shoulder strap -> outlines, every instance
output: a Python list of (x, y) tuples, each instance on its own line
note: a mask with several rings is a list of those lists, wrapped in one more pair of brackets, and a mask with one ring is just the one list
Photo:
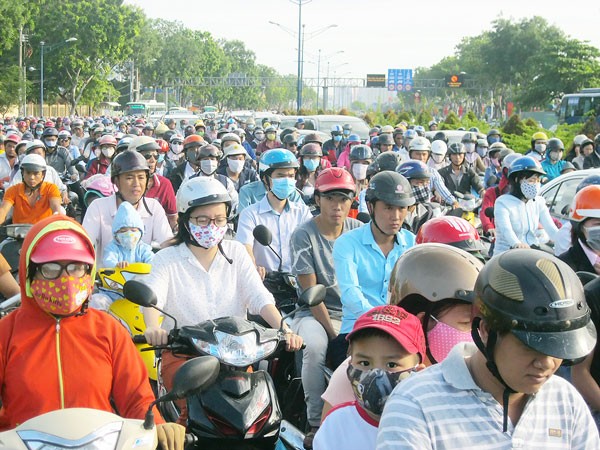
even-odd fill
[(215, 176), (216, 179), (221, 182), (226, 189), (228, 186), (227, 181), (227, 177), (221, 174), (216, 173)]

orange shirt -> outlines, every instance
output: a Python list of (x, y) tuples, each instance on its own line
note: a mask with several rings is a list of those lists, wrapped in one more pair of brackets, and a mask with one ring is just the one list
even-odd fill
[(5, 193), (4, 200), (13, 205), (13, 223), (23, 223), (32, 224), (36, 223), (42, 219), (52, 215), (52, 211), (50, 208), (50, 199), (55, 197), (61, 199), (60, 191), (55, 184), (43, 181), (37, 192), (38, 195), (33, 206), (29, 204), (29, 200), (25, 192), (25, 184), (22, 182), (8, 188)]

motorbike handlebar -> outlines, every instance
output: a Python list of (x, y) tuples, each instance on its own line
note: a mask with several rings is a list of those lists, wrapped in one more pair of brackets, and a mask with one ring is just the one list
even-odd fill
[(133, 342), (136, 344), (146, 344), (147, 342), (145, 335), (134, 335), (132, 338)]

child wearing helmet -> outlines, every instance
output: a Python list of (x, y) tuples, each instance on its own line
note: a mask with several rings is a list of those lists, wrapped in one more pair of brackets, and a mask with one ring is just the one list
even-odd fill
[(587, 405), (572, 385), (560, 377), (553, 376), (563, 361), (574, 364), (590, 353), (596, 343), (596, 332), (580, 281), (571, 269), (555, 257), (533, 249), (520, 249), (492, 258), (480, 271), (475, 284), (472, 331), (473, 342), (455, 346), (444, 361), (405, 381), (389, 397), (379, 427), (377, 448), (428, 449), (472, 448), (549, 448), (553, 447), (586, 449), (600, 448), (600, 439)]
[(20, 164), (20, 169), (22, 181), (8, 188), (5, 193), (0, 208), (0, 224), (4, 222), (12, 209), (12, 223), (34, 224), (46, 217), (60, 212), (62, 198), (58, 187), (54, 184), (44, 180), (47, 168), (46, 161), (42, 156), (35, 154), (25, 155)]
[(528, 156), (521, 156), (513, 161), (508, 171), (508, 176), (510, 187), (510, 192), (499, 197), (496, 201), (494, 209), (496, 236), (494, 255), (498, 255), (512, 248), (527, 248), (545, 243), (543, 236), (539, 234), (538, 227), (540, 223), (551, 240), (555, 238), (558, 229), (551, 217), (544, 198), (539, 196), (541, 177), (545, 174), (538, 161)]
[[(0, 321), (0, 345), (4, 353), (0, 363), (3, 414), (0, 423), (0, 430), (12, 428), (35, 416), (61, 408), (82, 407), (117, 413), (126, 418), (143, 419), (154, 395), (150, 386), (146, 369), (126, 329), (117, 321), (102, 312), (88, 308), (88, 301), (94, 285), (95, 267), (95, 254), (93, 245), (81, 225), (65, 216), (57, 215), (40, 220), (23, 241), (19, 270), (22, 304), (17, 310)], [(183, 442), (185, 429), (175, 424), (166, 424), (156, 409), (154, 409), (160, 447), (175, 450), (174, 441)], [(172, 443), (168, 444), (166, 435), (170, 436)]]

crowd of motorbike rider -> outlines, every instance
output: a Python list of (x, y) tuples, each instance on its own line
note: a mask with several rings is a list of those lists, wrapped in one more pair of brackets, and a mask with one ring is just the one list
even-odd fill
[[(600, 137), (577, 136), (567, 156), (562, 140), (534, 132), (529, 149), (511, 149), (502, 143), (501, 131), (465, 130), (460, 142), (450, 142), (435, 120), (427, 125), (436, 134), (427, 139), (424, 126), (403, 123), (372, 128), (366, 140), (354, 133), (350, 124), (335, 124), (326, 142), (316, 133), (299, 133), (305, 122), (299, 118), (295, 127), (280, 129), (281, 119), (275, 115), (257, 124), (253, 119), (152, 123), (141, 118), (24, 118), (6, 121), (1, 128), (0, 178), (4, 184), (0, 221), (35, 224), (22, 247), (19, 275), (22, 306), (0, 322), (0, 427), (6, 429), (49, 410), (82, 405), (112, 411), (114, 406), (123, 416), (142, 418), (152, 396), (141, 360), (117, 321), (88, 307), (95, 274), (111, 241), (131, 250), (141, 241), (155, 248), (151, 273), (139, 279), (155, 292), (159, 307), (181, 326), (226, 316), (258, 315), (270, 327), (281, 328), (282, 306), (268, 287), (274, 273), (295, 275), (299, 293), (320, 283), (326, 287), (325, 302), (296, 314), (282, 329), (289, 351), (302, 351), (298, 369), (304, 390), (307, 424), (304, 448), (323, 449), (347, 439), (349, 448), (416, 448), (443, 448), (470, 447), (474, 430), (489, 436), (477, 445), (488, 449), (501, 442), (567, 443), (573, 448), (600, 447), (595, 421), (600, 425), (600, 352), (596, 358), (594, 326), (600, 325), (599, 286), (594, 277), (600, 273), (600, 176), (587, 177), (577, 189), (566, 227), (554, 222), (540, 193), (541, 184), (572, 170), (600, 166)], [(143, 308), (148, 344), (166, 346), (173, 321), (162, 320), (157, 309)], [(167, 390), (187, 357), (163, 349), (161, 371)], [(182, 448), (183, 427), (164, 423), (157, 413), (160, 442), (167, 448)], [(19, 374), (41, 365), (59, 374), (58, 380), (24, 380)], [(481, 198), (479, 230), (462, 207), (463, 198)], [(122, 204), (136, 217), (135, 226), (114, 228)], [(0, 289), (13, 293), (17, 289), (0, 258)], [(77, 383), (86, 364), (97, 369), (98, 383)], [(253, 232), (262, 225), (271, 232), (270, 246), (264, 246)], [(576, 388), (553, 377), (563, 362), (575, 365), (563, 372)], [(82, 346), (93, 345), (98, 354), (81, 361)], [(125, 252), (118, 264), (136, 263), (135, 251)], [(542, 250), (547, 242), (562, 250), (556, 257)], [(356, 423), (346, 436), (335, 421)], [(186, 403), (181, 400), (179, 424), (186, 425)], [(452, 429), (447, 419), (452, 412), (463, 428)], [(95, 330), (108, 327), (108, 341), (101, 341)], [(587, 272), (585, 291), (575, 272)], [(325, 379), (326, 367), (335, 370), (329, 384)], [(35, 350), (36, 362), (23, 356)], [(477, 426), (468, 410), (482, 419)]]

